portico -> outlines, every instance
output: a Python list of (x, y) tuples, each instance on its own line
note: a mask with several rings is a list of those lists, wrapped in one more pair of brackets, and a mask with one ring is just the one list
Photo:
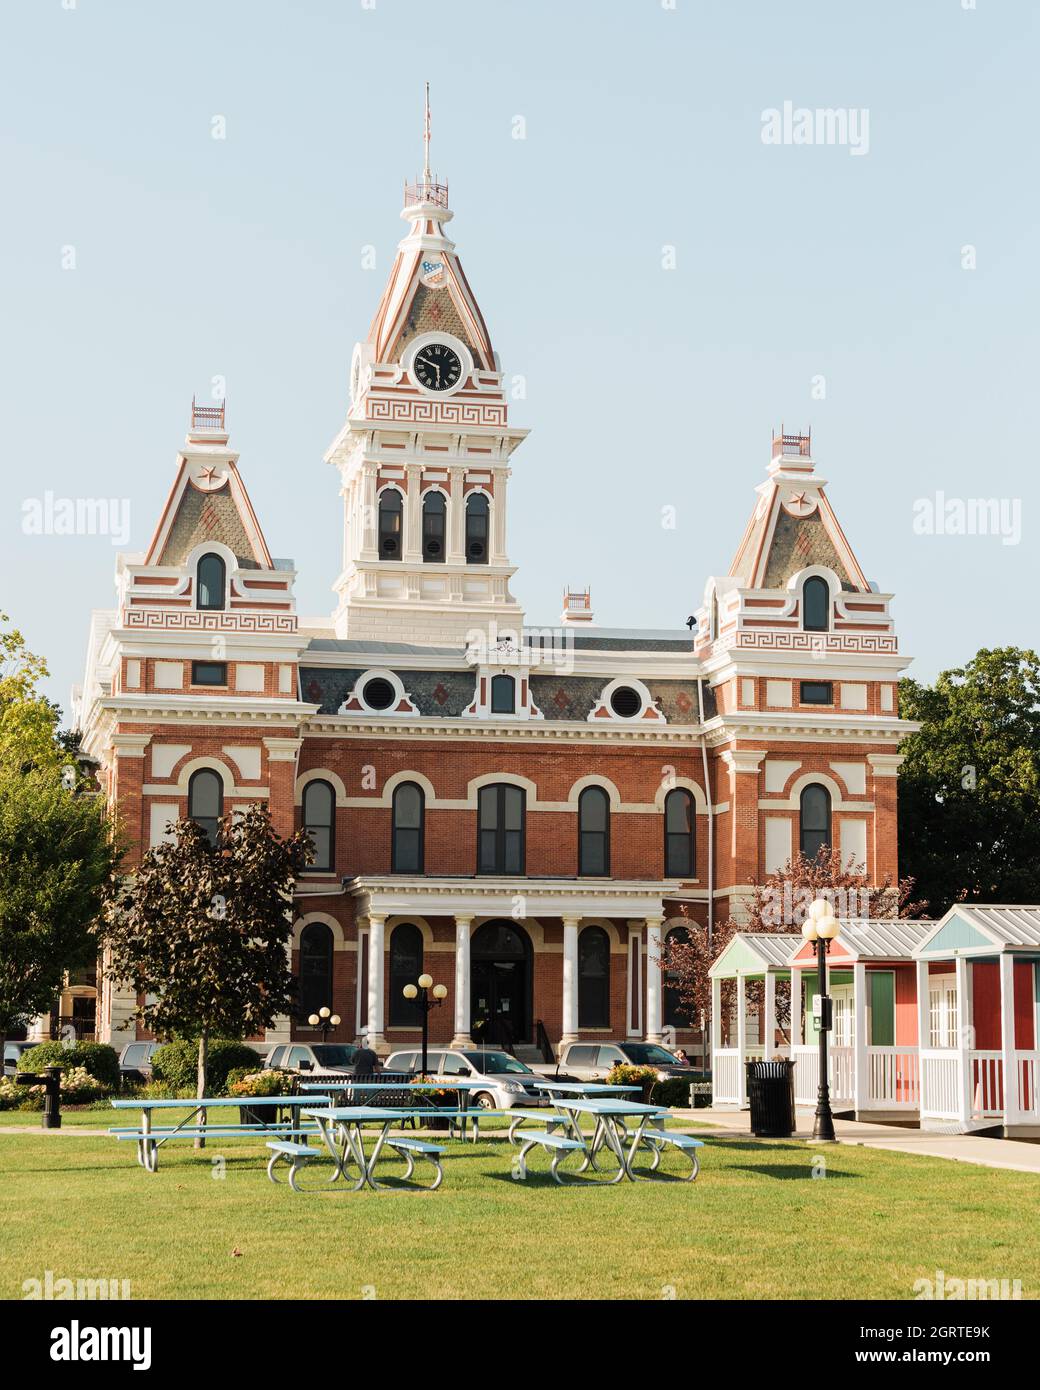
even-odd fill
[(661, 1041), (663, 1028), (661, 951), (666, 883), (607, 880), (529, 880), (510, 877), (444, 878), (394, 876), (390, 878), (357, 877), (346, 889), (354, 899), (358, 934), (368, 942), (358, 957), (358, 1016), (375, 1051), (391, 1051), (408, 1025), (392, 1026), (394, 932), (401, 926), (422, 931), (424, 968), (449, 989), (451, 1032), (442, 1024), (441, 1033), (456, 1046), (472, 1045), (476, 1038), (540, 1045), (624, 1034), (635, 1002), (648, 1040)]

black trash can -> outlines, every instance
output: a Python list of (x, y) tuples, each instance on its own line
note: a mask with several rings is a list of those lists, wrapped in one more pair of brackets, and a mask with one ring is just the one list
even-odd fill
[(752, 1133), (759, 1137), (787, 1138), (793, 1134), (795, 1127), (794, 1076), (794, 1062), (786, 1059), (769, 1060), (754, 1060), (746, 1062), (746, 1075)]

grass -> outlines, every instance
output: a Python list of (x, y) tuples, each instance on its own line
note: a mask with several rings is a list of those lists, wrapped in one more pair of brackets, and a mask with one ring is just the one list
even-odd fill
[[(138, 1169), (130, 1144), (86, 1136), (46, 1137), (28, 1132), (0, 1135), (0, 1298), (20, 1298), (26, 1278), (129, 1278), (134, 1298), (148, 1298), (688, 1298), (912, 1298), (914, 1281), (943, 1269), (948, 1277), (1020, 1279), (1026, 1299), (1040, 1291), (1040, 1235), (1035, 1221), (1038, 1181), (1031, 1175), (846, 1146), (827, 1151), (827, 1178), (812, 1178), (813, 1148), (791, 1141), (708, 1140), (698, 1181), (560, 1190), (548, 1176), (546, 1159), (534, 1155), (526, 1183), (511, 1178), (509, 1146), (502, 1140), (449, 1145), (443, 1186), (437, 1193), (295, 1193), (266, 1181), (262, 1143), (215, 1140), (204, 1154), (184, 1143), (163, 1148), (157, 1175)], [(110, 1123), (101, 1112), (72, 1112), (65, 1122)]]

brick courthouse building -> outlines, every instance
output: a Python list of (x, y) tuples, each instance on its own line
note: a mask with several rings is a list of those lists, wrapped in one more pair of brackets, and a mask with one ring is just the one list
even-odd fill
[[(661, 975), (661, 941), (688, 920), (724, 922), (749, 884), (797, 851), (833, 842), (877, 879), (896, 871), (896, 775), (904, 726), (897, 717), (896, 682), (902, 667), (886, 595), (867, 581), (829, 504), (805, 435), (779, 435), (729, 573), (708, 579), (693, 629), (626, 631), (593, 624), (588, 594), (570, 594), (554, 628), (529, 629), (511, 587), (506, 500), (514, 453), (528, 432), (511, 421), (502, 370), (484, 318), (449, 238), (447, 188), (426, 175), (406, 190), (406, 233), (367, 337), (354, 348), (350, 412), (325, 457), (338, 473), (344, 512), (337, 608), (321, 625), (300, 622), (294, 606), (294, 563), (272, 557), (226, 434), (223, 407), (195, 408), (165, 507), (146, 554), (119, 556), (116, 608), (95, 613), (78, 713), (85, 750), (101, 762), (106, 793), (137, 853), (161, 839), (171, 818), (188, 814), (205, 821), (261, 799), (281, 834), (306, 824), (316, 844), (317, 861), (298, 883), (293, 946), (301, 997), (299, 1016), (271, 1030), (270, 1038), (313, 1038), (306, 1015), (325, 1003), (341, 1016), (340, 1041), (367, 1031), (381, 1051), (417, 1037), (417, 1016), (401, 988), (424, 970), (449, 988), (445, 1007), (432, 1014), (433, 1039), (509, 1038), (523, 1051), (544, 1031), (550, 1039), (691, 1036)], [(133, 999), (103, 980), (98, 1033), (117, 1042), (136, 1034)]]

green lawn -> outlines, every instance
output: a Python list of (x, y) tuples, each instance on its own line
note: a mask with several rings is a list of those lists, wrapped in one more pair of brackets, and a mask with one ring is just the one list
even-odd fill
[[(527, 1182), (513, 1180), (505, 1141), (450, 1145), (441, 1191), (420, 1195), (386, 1192), (298, 1194), (266, 1181), (262, 1144), (216, 1141), (201, 1155), (185, 1143), (163, 1149), (157, 1175), (138, 1169), (129, 1144), (93, 1137), (45, 1137), (30, 1132), (0, 1137), (0, 1298), (20, 1298), (26, 1278), (129, 1278), (134, 1297), (621, 1298), (745, 1297), (911, 1298), (919, 1277), (1020, 1279), (1026, 1299), (1040, 1290), (1040, 1242), (1035, 1215), (1040, 1186), (1031, 1175), (843, 1146), (827, 1150), (828, 1177), (810, 1176), (815, 1150), (800, 1143), (710, 1139), (697, 1183), (623, 1184), (613, 1188), (560, 1190), (547, 1176), (545, 1159), (535, 1156)], [(75, 1112), (100, 1125), (110, 1122), (103, 1112)]]

